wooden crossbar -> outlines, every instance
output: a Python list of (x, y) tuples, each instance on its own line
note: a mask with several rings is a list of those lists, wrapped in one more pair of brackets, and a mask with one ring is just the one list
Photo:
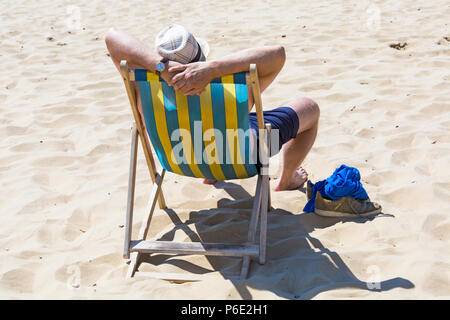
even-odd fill
[(259, 246), (256, 244), (245, 244), (223, 243), (211, 243), (189, 242), (158, 241), (157, 241), (131, 241), (130, 252), (149, 253), (185, 254), (189, 255), (194, 254), (220, 256), (259, 256)]
[[(139, 278), (147, 278), (164, 280), (176, 283), (195, 282), (210, 279), (217, 277), (216, 273), (193, 274), (179, 273), (173, 273), (151, 272), (138, 272)], [(238, 281), (240, 277), (236, 276), (231, 276), (219, 274), (221, 278), (227, 280)]]

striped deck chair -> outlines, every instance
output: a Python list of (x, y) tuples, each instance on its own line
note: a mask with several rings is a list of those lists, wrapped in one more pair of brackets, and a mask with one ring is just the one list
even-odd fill
[[(175, 90), (156, 74), (140, 69), (130, 70), (126, 61), (121, 61), (120, 68), (131, 106), (135, 122), (132, 131), (131, 153), (125, 233), (124, 258), (131, 260), (127, 275), (133, 278), (143, 254), (153, 253), (234, 256), (243, 258), (240, 279), (246, 279), (251, 257), (259, 257), (259, 264), (265, 264), (266, 256), (267, 211), (270, 206), (270, 195), (267, 152), (270, 148), (270, 125), (264, 125), (259, 84), (256, 65), (252, 64), (249, 71), (226, 76), (213, 80), (201, 95), (186, 96)], [(193, 242), (154, 241), (145, 240), (157, 201), (161, 209), (166, 209), (165, 199), (162, 193), (161, 186), (166, 171), (186, 176), (223, 180), (248, 178), (258, 174), (254, 203), (250, 220), (247, 243), (215, 243)], [(137, 144), (139, 137), (153, 184), (146, 212), (137, 240), (131, 240), (136, 170)], [(259, 131), (259, 147), (261, 166), (259, 171), (254, 160), (255, 152), (250, 147), (248, 131), (249, 126), (247, 85), (251, 85), (254, 100), (256, 108)], [(169, 280), (197, 281), (202, 279), (193, 275), (167, 274), (151, 273), (153, 277)], [(134, 86), (139, 86), (142, 106), (143, 120), (138, 110)], [(157, 172), (151, 150), (150, 141), (162, 167), (161, 172)], [(260, 240), (256, 243), (258, 219), (260, 223)]]

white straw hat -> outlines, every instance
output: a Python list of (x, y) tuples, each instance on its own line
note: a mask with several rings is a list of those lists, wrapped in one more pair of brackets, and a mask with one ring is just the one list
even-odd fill
[(209, 51), (209, 47), (206, 41), (200, 38), (195, 38), (187, 29), (180, 25), (173, 24), (160, 31), (155, 40), (155, 46), (158, 53), (169, 60), (185, 64), (192, 62), (205, 61)]

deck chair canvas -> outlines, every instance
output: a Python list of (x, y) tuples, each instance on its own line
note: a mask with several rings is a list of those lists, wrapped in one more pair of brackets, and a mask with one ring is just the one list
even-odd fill
[[(135, 122), (132, 131), (131, 153), (125, 230), (124, 259), (131, 259), (127, 276), (133, 278), (143, 254), (155, 253), (176, 254), (193, 254), (243, 257), (240, 279), (246, 279), (251, 257), (258, 257), (259, 263), (264, 265), (266, 258), (267, 212), (270, 207), (270, 194), (268, 170), (268, 150), (270, 150), (270, 125), (264, 123), (256, 64), (250, 65), (249, 71), (226, 76), (213, 80), (201, 95), (187, 96), (175, 90), (156, 74), (142, 69), (130, 70), (126, 61), (121, 61), (120, 68), (132, 110)], [(178, 242), (170, 241), (151, 241), (146, 239), (153, 213), (158, 202), (160, 208), (165, 209), (166, 205), (161, 186), (166, 171), (188, 176), (221, 180), (249, 178), (258, 174), (256, 189), (249, 226), (248, 241), (240, 244), (232, 243)], [(146, 212), (137, 240), (131, 240), (132, 230), (138, 140), (140, 140), (153, 185)], [(250, 158), (255, 151), (250, 149), (249, 137), (241, 134), (249, 127), (247, 86), (250, 85), (256, 109), (259, 132), (260, 171)], [(153, 277), (169, 280), (194, 281), (202, 279), (193, 275), (158, 274), (152, 273)], [(196, 125), (201, 131), (200, 138), (194, 139), (193, 135), (187, 138), (181, 135), (181, 144), (176, 145), (172, 138), (175, 130), (191, 133)], [(222, 136), (222, 147), (216, 145), (216, 151), (209, 154), (209, 161), (202, 161), (202, 155), (208, 154), (205, 150), (218, 141), (218, 135)], [(134, 87), (139, 85), (145, 126), (138, 110)], [(161, 172), (157, 172), (149, 141), (153, 147), (162, 167)], [(215, 138), (204, 139), (208, 128)], [(260, 225), (260, 238), (256, 243), (258, 220)], [(217, 161), (216, 156), (227, 161)], [(230, 132), (237, 132), (237, 137), (233, 136)], [(181, 152), (174, 152), (181, 147)], [(173, 156), (178, 153), (178, 160)]]

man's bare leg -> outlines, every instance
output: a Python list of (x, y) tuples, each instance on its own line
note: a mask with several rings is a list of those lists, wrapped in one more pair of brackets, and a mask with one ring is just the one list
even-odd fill
[(275, 191), (279, 191), (296, 189), (302, 186), (304, 182), (306, 182), (308, 178), (306, 171), (300, 167), (313, 145), (317, 135), (320, 112), (318, 105), (313, 100), (306, 98), (298, 98), (286, 105), (290, 107), (295, 111), (299, 119), (299, 128), (297, 136), (286, 143), (282, 146), (283, 159), (281, 176), (277, 180)]
[[(283, 159), (281, 176), (277, 179), (275, 191), (280, 191), (296, 189), (300, 187), (307, 181), (308, 177), (307, 172), (300, 166), (313, 146), (318, 130), (318, 123), (320, 114), (320, 110), (316, 102), (308, 98), (298, 98), (285, 105), (295, 110), (299, 120), (299, 129), (296, 138), (292, 139), (283, 145), (281, 152), (283, 153)], [(203, 183), (208, 184), (214, 184), (217, 180), (204, 179)]]

